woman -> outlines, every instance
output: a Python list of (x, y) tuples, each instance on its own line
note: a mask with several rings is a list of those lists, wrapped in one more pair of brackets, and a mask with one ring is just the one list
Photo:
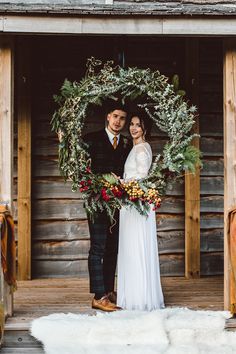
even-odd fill
[[(155, 212), (151, 207), (148, 217), (140, 215), (137, 210), (131, 207), (122, 207), (120, 214), (119, 239), (118, 266), (117, 297), (117, 305), (124, 309), (131, 310), (146, 310), (150, 311), (155, 309), (164, 308), (164, 302), (160, 279), (160, 275), (156, 228), (156, 219)], [(140, 115), (133, 115), (130, 122), (129, 129), (133, 142), (133, 147), (126, 160), (124, 171), (124, 180), (145, 178), (148, 174), (152, 161), (152, 151), (150, 146), (145, 140), (148, 130), (148, 120)]]

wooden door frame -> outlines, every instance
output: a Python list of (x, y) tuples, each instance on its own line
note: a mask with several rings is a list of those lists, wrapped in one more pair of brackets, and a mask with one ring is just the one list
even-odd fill
[(31, 70), (30, 49), (31, 39), (19, 37), (17, 40), (16, 46), (17, 50), (17, 76), (16, 81), (17, 85), (17, 100), (16, 104), (17, 108), (18, 140), (18, 177), (17, 175), (18, 187), (17, 189), (18, 193), (17, 197), (18, 211), (18, 280), (31, 280), (31, 163), (32, 161), (31, 150)]
[[(232, 55), (235, 57), (236, 39), (230, 39), (226, 38), (223, 40), (224, 44), (224, 127), (225, 125), (224, 134), (224, 143), (225, 174), (224, 177), (225, 185), (224, 208), (225, 217), (224, 230), (224, 238), (225, 242), (224, 251), (224, 280), (225, 284), (224, 291), (224, 301), (225, 309), (229, 309), (230, 301), (230, 267), (229, 252), (227, 240), (227, 225), (226, 221), (228, 212), (231, 207), (236, 204), (236, 192), (229, 191), (230, 180), (234, 179), (236, 184), (236, 173), (235, 169), (229, 168), (230, 164), (233, 164), (232, 156), (229, 156), (229, 148), (233, 143), (236, 151), (236, 142), (233, 138), (231, 129), (227, 130), (228, 121), (231, 119), (233, 113), (232, 102), (235, 98), (230, 96), (232, 93), (232, 87), (236, 89), (234, 86), (236, 82), (236, 76), (235, 71), (232, 72)], [(26, 163), (27, 160), (26, 155), (30, 157), (30, 140), (29, 135), (31, 134), (30, 123), (30, 115), (31, 117), (30, 108), (26, 106), (30, 103), (28, 88), (25, 88), (25, 97), (29, 98), (24, 102), (25, 107), (20, 107), (22, 115), (28, 116), (28, 125), (20, 128), (23, 129), (25, 134), (28, 134), (28, 139), (25, 143), (25, 158), (23, 166), (28, 167), (27, 181), (28, 179), (28, 190), (24, 192), (21, 198), (26, 199), (26, 203), (28, 211), (25, 215), (28, 223), (27, 234), (25, 234), (25, 242), (27, 243), (28, 251), (28, 256), (23, 274), (21, 279), (31, 279), (31, 270), (29, 264), (29, 259), (31, 259), (31, 250), (30, 243), (31, 238), (30, 225), (31, 212), (30, 197), (31, 199), (30, 190), (31, 177), (30, 172), (30, 162)], [(195, 203), (197, 214), (199, 216), (199, 200), (195, 198)], [(195, 226), (199, 227), (200, 220), (195, 220)], [(195, 181), (192, 180), (191, 183), (199, 183), (195, 177)], [(192, 215), (190, 215), (188, 219), (192, 219)], [(198, 264), (196, 274), (197, 274), (199, 266)], [(195, 252), (199, 253), (199, 248)], [(19, 142), (18, 149), (21, 145)], [(24, 206), (19, 206), (20, 208)]]
[(236, 55), (236, 37), (224, 39), (224, 66), (223, 70), (224, 84), (224, 306), (226, 310), (230, 310), (231, 298), (231, 274), (230, 249), (230, 245), (228, 241), (228, 214), (231, 209), (236, 206), (236, 131)]
[[(9, 210), (13, 213), (13, 124), (14, 120), (13, 118), (14, 114), (13, 110), (14, 94), (14, 37), (10, 36), (0, 36), (0, 201), (7, 206)], [(5, 316), (12, 316), (13, 312), (13, 295), (9, 286), (6, 281), (3, 281), (3, 294), (1, 294), (1, 298), (3, 298), (4, 310)]]

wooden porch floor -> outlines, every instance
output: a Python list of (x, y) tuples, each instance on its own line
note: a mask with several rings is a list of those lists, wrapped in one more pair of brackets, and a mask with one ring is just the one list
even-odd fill
[[(14, 316), (7, 319), (5, 327), (4, 343), (0, 353), (7, 354), (44, 354), (42, 344), (30, 336), (29, 329), (31, 321), (35, 318), (52, 313), (59, 312), (88, 313), (92, 315), (95, 311), (90, 308), (92, 296), (89, 292), (89, 288), (88, 279), (83, 278), (79, 279), (62, 279), (40, 279), (28, 281), (18, 281), (18, 289), (14, 295)], [(186, 306), (193, 309), (200, 309), (223, 310), (223, 277), (218, 276), (204, 278), (188, 280), (182, 277), (170, 277), (162, 278), (162, 283), (166, 306)], [(226, 325), (227, 330), (236, 330), (236, 320), (227, 320)]]
[[(88, 279), (84, 278), (77, 279), (77, 278), (61, 279), (39, 279), (28, 281), (18, 281), (18, 289), (14, 295), (14, 317), (7, 319), (7, 327), (17, 326), (22, 325), (26, 328), (33, 318), (39, 317), (45, 315), (56, 312), (94, 313), (90, 306), (92, 297), (89, 293), (89, 288)], [(193, 309), (200, 309), (223, 310), (223, 276), (212, 276), (210, 277), (203, 277), (199, 279), (194, 279), (188, 280), (182, 277), (166, 277), (162, 278), (162, 283), (166, 306), (186, 306)]]
[[(57, 312), (90, 313), (94, 313), (90, 306), (92, 297), (89, 293), (88, 280), (84, 278), (78, 279), (40, 279), (28, 281), (18, 281), (18, 289), (14, 295), (14, 316), (7, 319), (5, 327), (4, 343), (1, 349), (1, 354), (44, 354), (42, 344), (30, 336), (29, 329), (31, 321), (35, 318)], [(223, 277), (219, 276), (214, 276), (197, 279), (187, 280), (182, 277), (170, 277), (162, 278), (162, 283), (166, 306), (186, 306), (193, 309), (200, 309), (223, 310)], [(225, 326), (229, 330), (236, 330), (236, 320), (228, 320)]]

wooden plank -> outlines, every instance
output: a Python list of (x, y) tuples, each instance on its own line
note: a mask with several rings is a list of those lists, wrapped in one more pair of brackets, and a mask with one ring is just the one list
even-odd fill
[[(38, 279), (28, 282), (19, 282), (19, 286), (16, 299), (16, 314), (14, 318), (9, 318), (6, 325), (8, 331), (15, 331), (25, 327), (35, 318), (54, 312), (67, 312), (92, 314), (91, 307), (91, 302), (92, 296), (89, 292), (89, 283), (88, 278), (70, 278), (68, 279)], [(213, 277), (204, 277), (193, 281), (184, 279), (183, 277), (161, 277), (162, 284), (166, 306), (177, 306), (195, 308), (222, 310), (223, 306), (223, 277), (215, 276)]]
[(13, 89), (13, 77), (12, 79), (13, 71), (12, 63), (13, 61), (13, 44), (12, 40), (8, 37), (4, 37), (0, 36), (0, 71), (1, 75), (0, 88), (1, 95), (0, 98), (1, 102), (0, 121), (1, 126), (0, 133), (0, 174), (1, 172), (0, 181), (0, 199), (3, 201), (8, 201), (10, 208), (12, 205), (12, 170), (13, 162), (12, 158), (13, 154), (13, 103), (12, 99)]
[[(33, 218), (35, 221), (40, 220), (50, 221), (57, 220), (64, 221), (77, 220), (82, 222), (87, 216), (83, 207), (83, 202), (80, 200), (58, 200), (51, 199), (47, 200), (38, 200), (33, 203)], [(222, 227), (222, 197), (212, 196), (202, 198), (201, 211), (211, 213), (207, 215), (203, 214), (201, 218), (201, 227), (213, 228)], [(174, 206), (168, 206), (169, 210), (165, 213), (161, 212), (161, 208), (157, 213), (158, 226), (163, 232), (166, 226), (168, 230), (173, 229), (183, 229), (183, 222), (181, 212), (174, 212)], [(59, 232), (58, 228), (62, 226), (59, 223), (55, 230), (54, 236)], [(71, 229), (73, 222), (68, 224), (68, 229)], [(14, 215), (15, 221), (17, 218), (16, 212)], [(84, 226), (80, 232), (84, 233)], [(17, 211), (17, 207), (15, 203), (15, 211)], [(207, 223), (209, 219), (209, 227), (207, 227)], [(40, 231), (41, 235), (44, 231)], [(67, 233), (71, 231), (68, 230)]]
[[(83, 201), (79, 199), (66, 199), (62, 200), (52, 199), (46, 200), (38, 200), (34, 201), (33, 206), (33, 220), (46, 220), (59, 219), (63, 220), (78, 219), (82, 219), (87, 217), (84, 209), (83, 211)], [(184, 205), (183, 200), (171, 197), (164, 197), (163, 200), (162, 205), (158, 211), (158, 214), (180, 214), (184, 213)], [(223, 196), (206, 196), (201, 198), (201, 212), (223, 212)], [(15, 209), (17, 212), (17, 205)]]
[(217, 252), (213, 253), (202, 253), (201, 256), (201, 266), (200, 270), (202, 275), (206, 276), (208, 275), (212, 275), (223, 274), (224, 268), (224, 256), (222, 252), (217, 253)]
[(151, 0), (147, 1), (143, 0), (139, 1), (139, 6), (136, 6), (138, 0), (113, 1), (115, 0), (88, 0), (79, 2), (75, 0), (68, 3), (66, 0), (52, 3), (48, 0), (43, 2), (35, 1), (24, 2), (18, 1), (7, 3), (3, 2), (0, 7), (1, 11), (4, 15), (17, 14), (24, 15), (27, 13), (31, 15), (57, 15), (63, 14), (67, 16), (72, 15), (101, 15), (106, 14), (107, 16), (138, 15), (140, 16), (145, 15), (165, 16), (167, 18), (170, 16), (180, 17), (179, 15), (187, 16), (193, 18), (194, 15), (202, 19), (206, 15), (211, 16), (212, 19), (216, 14), (218, 18), (225, 16), (232, 16), (234, 7), (234, 0), (193, 0), (190, 2), (186, 0), (172, 0), (168, 2), (164, 2), (160, 0)]
[(224, 204), (224, 200), (223, 196), (211, 196), (209, 197), (201, 197), (200, 202), (200, 212), (206, 212), (210, 213), (215, 212), (223, 213), (224, 207), (223, 202)]
[(65, 240), (69, 241), (81, 239), (89, 239), (89, 233), (88, 224), (87, 220), (82, 220), (78, 221), (72, 220), (74, 221), (45, 221), (47, 222), (34, 221), (32, 232), (32, 238), (34, 241), (45, 240)]
[[(157, 231), (158, 243), (158, 249), (160, 254), (169, 254), (184, 253), (185, 245), (184, 234), (184, 230), (173, 230), (169, 231)], [(201, 252), (221, 252), (223, 248), (223, 243), (224, 239), (223, 234), (223, 228), (221, 229), (205, 230), (201, 230), (201, 238), (200, 236), (201, 242), (200, 244), (201, 248)]]
[[(37, 157), (37, 160), (33, 161), (32, 162), (32, 176), (35, 177), (50, 177), (59, 176), (58, 158), (48, 157)], [(203, 167), (200, 172), (202, 177), (203, 176), (223, 176), (224, 172), (223, 163), (223, 158), (217, 158), (219, 157), (214, 158), (210, 157), (212, 158), (203, 159)], [(14, 173), (14, 177), (16, 177), (16, 168), (15, 166)]]
[(194, 35), (209, 36), (218, 34), (221, 35), (234, 35), (236, 28), (236, 23), (229, 21), (224, 23), (224, 28), (222, 19), (212, 19), (207, 21), (207, 18), (203, 19), (204, 18), (194, 19), (187, 19), (171, 18), (163, 23), (163, 34), (174, 35)]
[[(77, 199), (81, 198), (80, 191), (74, 192), (71, 191), (71, 182), (68, 181), (66, 182), (60, 178), (52, 179), (46, 178), (44, 179), (35, 179), (32, 192), (35, 199), (50, 198), (54, 199), (63, 198)], [(202, 195), (224, 195), (224, 178), (220, 176), (216, 176), (206, 177), (204, 176), (200, 178), (201, 192)], [(167, 189), (167, 196), (183, 196), (184, 192), (184, 184), (182, 179), (170, 183)]]
[(224, 291), (224, 303), (225, 309), (230, 309), (230, 279), (231, 275), (230, 262), (230, 252), (228, 244), (227, 229), (227, 219), (229, 210), (236, 206), (236, 171), (235, 167), (236, 161), (236, 145), (235, 141), (236, 123), (235, 117), (236, 115), (236, 107), (235, 109), (236, 95), (236, 43), (235, 39), (225, 39), (224, 42), (224, 159), (225, 163), (224, 174), (225, 179), (224, 190), (224, 203), (225, 209), (224, 218), (225, 216), (224, 225), (225, 234), (224, 235), (225, 241), (224, 256), (225, 254), (224, 275), (225, 286)]
[[(85, 210), (83, 207), (83, 201), (79, 199), (66, 199), (62, 200), (58, 199), (49, 199), (45, 200), (37, 200), (33, 201), (33, 220), (78, 220), (88, 218)], [(167, 197), (164, 199), (163, 197), (163, 203), (157, 213), (164, 214), (180, 214), (184, 213), (184, 207), (182, 199), (176, 199)], [(211, 197), (206, 197), (203, 203), (202, 210), (205, 211), (219, 211), (222, 199)], [(17, 219), (17, 204), (15, 204), (15, 209), (14, 218)]]
[[(84, 278), (88, 277), (88, 260), (75, 260), (59, 260), (55, 261), (45, 260), (32, 260), (32, 273), (34, 277), (38, 279), (55, 277), (56, 278), (62, 278), (66, 277), (68, 278), (72, 276), (77, 277), (84, 277)], [(171, 264), (167, 264), (163, 265), (169, 274), (172, 274), (169, 272), (174, 272), (175, 275), (183, 275), (182, 269), (184, 268), (184, 262), (182, 257), (180, 262), (173, 262), (173, 266), (171, 268)]]
[(221, 229), (205, 230), (201, 230), (200, 244), (201, 248), (201, 252), (206, 252), (204, 253), (211, 252), (222, 252), (223, 248), (224, 238), (223, 232), (223, 228)]
[[(200, 122), (199, 126), (200, 132), (201, 137), (214, 137), (212, 136), (218, 137), (222, 137), (223, 135), (223, 115), (221, 114), (202, 114), (199, 118), (199, 122)], [(215, 89), (216, 83), (213, 83)], [(209, 64), (207, 67), (209, 68)], [(209, 92), (212, 93), (212, 92), (213, 91)]]
[(76, 260), (87, 259), (90, 246), (90, 242), (87, 240), (75, 240), (73, 241), (52, 241), (36, 242), (33, 244), (32, 255), (32, 260)]
[[(92, 294), (89, 294), (89, 282), (88, 278), (67, 278), (55, 279), (37, 279), (30, 281), (23, 281), (18, 283), (18, 289), (15, 302), (16, 312), (15, 317), (7, 319), (6, 327), (7, 331), (16, 332), (20, 330), (27, 329), (32, 319), (54, 312), (67, 312), (92, 314), (91, 305)], [(217, 276), (213, 277), (204, 277), (199, 279), (187, 280), (182, 277), (161, 277), (162, 284), (166, 306), (179, 306), (183, 307), (187, 306), (191, 308), (199, 308), (223, 310), (223, 277)]]
[[(13, 95), (14, 89), (13, 85), (14, 71), (13, 63), (14, 59), (14, 41), (12, 37), (4, 36), (0, 36), (0, 201), (7, 203), (11, 212), (13, 212)], [(13, 297), (10, 291), (10, 287), (4, 281), (4, 294), (0, 294), (4, 301), (4, 307), (5, 315), (12, 315), (13, 311)]]
[[(190, 173), (185, 173), (185, 274), (186, 278), (196, 278), (200, 277), (200, 171), (198, 166), (194, 175)], [(185, 78), (188, 95), (191, 100), (192, 104), (196, 104), (198, 107), (199, 83), (199, 43), (198, 39), (186, 39), (186, 78)], [(199, 133), (199, 120), (196, 116), (193, 132), (195, 133)], [(192, 144), (199, 149), (199, 138), (194, 138)]]
[[(157, 214), (157, 228), (159, 231), (178, 230), (184, 230), (184, 216), (178, 215)], [(205, 229), (205, 230), (209, 229), (222, 228), (224, 224), (223, 214), (213, 214), (203, 215), (205, 214), (201, 215), (200, 225), (201, 229)]]
[[(52, 260), (50, 261), (59, 260), (76, 260), (87, 259), (90, 245), (90, 241), (89, 238), (85, 239), (69, 240), (65, 239), (57, 240), (58, 241), (47, 239), (48, 240), (38, 241), (33, 243), (33, 249), (32, 258), (35, 260)], [(158, 246), (159, 254), (173, 254), (184, 253), (184, 231), (180, 230), (164, 232), (158, 232)], [(207, 253), (214, 252), (221, 252), (223, 248), (223, 229), (214, 229), (216, 230), (204, 231), (201, 232), (201, 252)]]
[[(33, 155), (42, 157), (46, 157), (50, 156), (56, 158), (57, 158), (58, 154), (58, 140), (51, 138), (44, 138), (39, 139), (35, 139), (33, 142)], [(200, 140), (200, 148), (202, 152), (204, 157), (210, 156), (214, 156), (223, 157), (223, 139), (220, 137), (202, 137)], [(154, 139), (150, 141), (153, 150), (153, 154), (155, 155), (162, 152), (166, 140), (160, 140), (158, 141)]]
[[(131, 10), (129, 18), (119, 18), (120, 12), (117, 13), (117, 18), (108, 15), (112, 14), (111, 10), (107, 12), (106, 17), (104, 17), (105, 9), (97, 13), (104, 16), (94, 17), (96, 10), (92, 6), (93, 17), (89, 16), (83, 17), (79, 15), (75, 18), (65, 15), (62, 17), (57, 15), (51, 16), (42, 16), (38, 15), (32, 16), (6, 14), (3, 19), (3, 31), (6, 33), (17, 33), (15, 32), (26, 33), (79, 34), (104, 34), (151, 35), (157, 34), (160, 35), (183, 35), (211, 36), (234, 35), (236, 30), (236, 22), (232, 17), (229, 22), (229, 18), (211, 18), (210, 22), (208, 18), (165, 18), (152, 21), (144, 16), (138, 17), (132, 16), (133, 12)], [(161, 16), (171, 14), (173, 15), (173, 9), (166, 10), (166, 5), (164, 5), (164, 10), (156, 12)], [(177, 14), (183, 13), (182, 4), (178, 8)], [(198, 4), (197, 10), (201, 9)], [(91, 12), (91, 5), (90, 8), (87, 12)], [(230, 12), (232, 10), (229, 5)], [(127, 16), (127, 8), (125, 13)], [(233, 13), (229, 12), (230, 16)], [(104, 28), (104, 22), (106, 25)]]
[(222, 108), (223, 100), (221, 92), (209, 92), (205, 93), (201, 93), (200, 97), (199, 97), (201, 108), (201, 113), (205, 113), (218, 114), (222, 112)]
[(202, 159), (203, 167), (200, 172), (200, 175), (203, 176), (223, 176), (224, 174), (224, 162), (223, 158), (218, 158), (213, 160), (209, 159)]
[(13, 349), (17, 348), (18, 350), (23, 348), (27, 350), (28, 349), (42, 348), (42, 344), (33, 337), (31, 336), (29, 331), (23, 330), (10, 330), (8, 329), (5, 333), (3, 347), (1, 348), (1, 352), (2, 354), (2, 349), (6, 349), (9, 348)]
[(200, 149), (204, 157), (216, 156), (221, 157), (223, 156), (223, 139), (221, 138), (212, 138), (214, 137), (208, 138), (204, 137), (200, 139)]
[[(87, 218), (85, 210), (83, 207), (83, 202), (80, 200), (64, 200), (51, 199), (47, 200), (37, 200), (32, 203), (33, 220), (62, 220), (66, 221), (75, 220), (79, 220)], [(17, 220), (17, 202), (14, 202), (14, 213), (13, 215), (15, 220)]]
[[(88, 277), (88, 270), (87, 259), (74, 260), (74, 259), (63, 260), (57, 259), (59, 260), (40, 259), (42, 260), (33, 260), (32, 263), (33, 275), (38, 278), (69, 277), (73, 276), (84, 277)], [(160, 254), (159, 258), (160, 262), (161, 274), (164, 276), (184, 276), (184, 263), (185, 258), (184, 254)], [(223, 256), (222, 252), (218, 252), (212, 253), (201, 253), (201, 271), (202, 275), (214, 275), (223, 273)]]
[(35, 177), (47, 176), (46, 177), (58, 176), (60, 175), (58, 163), (58, 159), (56, 158), (44, 158), (38, 157), (36, 161), (32, 161), (32, 176)]
[(31, 93), (31, 86), (30, 81), (31, 77), (30, 64), (30, 43), (28, 39), (18, 38), (17, 47), (18, 58), (17, 79), (17, 107), (18, 129), (18, 194), (17, 198), (18, 202), (18, 279), (22, 280), (31, 279)]
[[(63, 222), (46, 222), (41, 225), (41, 221), (38, 225), (37, 221), (36, 224), (37, 232), (33, 233), (33, 241), (66, 241), (87, 240), (89, 243), (89, 234), (87, 221), (83, 221)], [(184, 253), (184, 230), (176, 230), (160, 231), (158, 227), (157, 233), (160, 253)], [(223, 247), (223, 228), (218, 228), (211, 230), (201, 230), (201, 251), (207, 252), (216, 251), (222, 251)]]
[[(223, 114), (219, 114), (203, 113), (200, 119), (200, 131), (201, 137), (217, 137), (221, 138), (223, 135)], [(38, 138), (48, 138), (52, 139), (55, 138), (55, 133), (51, 129), (51, 123), (50, 125), (51, 116), (47, 115), (38, 115), (35, 117), (34, 136)], [(83, 134), (87, 134), (87, 133), (102, 129), (104, 127), (104, 123), (103, 118), (99, 119), (93, 115), (93, 116), (86, 118), (86, 122), (85, 126), (83, 130)], [(166, 135), (156, 127), (152, 127), (151, 137), (162, 137)], [(59, 87), (55, 86), (53, 92), (57, 91)], [(209, 93), (209, 95), (212, 94), (212, 89)], [(215, 88), (216, 83), (213, 82)], [(209, 64), (207, 68), (209, 71)], [(204, 92), (204, 85), (202, 89)]]
[(31, 348), (33, 347), (27, 348), (13, 348), (9, 347), (11, 348), (2, 348), (1, 350), (1, 354), (42, 354), (46, 352), (41, 348)]
[(222, 228), (223, 227), (223, 223), (224, 217), (223, 219), (223, 214), (208, 214), (206, 215), (202, 214), (201, 217), (200, 224), (200, 228), (203, 229), (207, 230), (208, 229)]
[(32, 263), (32, 272), (33, 276), (38, 278), (59, 277), (67, 277), (76, 276), (87, 277), (88, 275), (88, 262), (87, 260), (65, 261), (39, 261), (33, 260)]
[[(80, 191), (74, 192), (71, 191), (71, 181), (64, 182), (62, 178), (58, 177), (54, 178), (48, 178), (44, 177), (46, 178), (35, 179), (32, 187), (32, 191), (34, 199), (61, 199), (59, 198), (68, 199), (72, 199), (76, 200), (81, 198)], [(224, 195), (224, 178), (221, 176), (212, 176), (208, 175), (200, 177), (201, 195)], [(167, 189), (167, 196), (173, 196), (180, 197), (184, 195), (184, 184), (182, 179), (170, 183)], [(14, 187), (14, 195), (16, 198), (17, 190), (17, 185), (15, 180)]]
[(59, 177), (60, 178), (52, 179), (35, 179), (32, 188), (32, 195), (33, 199), (52, 198), (52, 199), (61, 198), (66, 198), (77, 199), (81, 198), (81, 195), (79, 191), (75, 192), (72, 192), (71, 187), (71, 182), (69, 181), (65, 182), (64, 179)]
[(40, 200), (33, 202), (33, 209), (32, 211), (34, 220), (46, 220), (51, 219), (58, 220), (58, 219), (70, 221), (71, 220), (76, 220), (88, 218), (87, 217), (85, 210), (83, 207), (83, 201), (79, 200), (57, 200), (51, 199), (53, 200)]

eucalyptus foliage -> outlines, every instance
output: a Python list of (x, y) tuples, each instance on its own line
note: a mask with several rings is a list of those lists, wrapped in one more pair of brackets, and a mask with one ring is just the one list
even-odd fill
[(188, 105), (183, 98), (184, 92), (178, 89), (178, 76), (174, 77), (172, 83), (168, 83), (168, 78), (156, 70), (146, 69), (140, 69), (136, 67), (123, 68), (119, 66), (114, 66), (110, 60), (104, 64), (93, 58), (88, 59), (86, 76), (79, 82), (71, 82), (66, 79), (58, 95), (53, 97), (59, 107), (52, 117), (52, 128), (55, 132), (62, 131), (62, 138), (59, 148), (59, 164), (62, 175), (72, 181), (72, 188), (75, 192), (80, 184), (81, 174), (90, 164), (87, 147), (82, 138), (82, 132), (90, 104), (101, 105), (108, 99), (115, 99), (118, 95), (125, 102), (141, 97), (145, 97), (145, 104), (138, 104), (139, 108), (144, 110), (158, 128), (167, 135), (167, 140), (162, 153), (157, 155), (151, 167), (149, 175), (143, 182), (147, 186), (155, 186), (163, 196), (168, 182), (172, 178), (181, 175), (185, 171), (194, 172), (196, 165), (201, 165), (199, 150), (191, 145), (191, 141), (196, 135), (191, 132), (194, 122), (196, 107)]

